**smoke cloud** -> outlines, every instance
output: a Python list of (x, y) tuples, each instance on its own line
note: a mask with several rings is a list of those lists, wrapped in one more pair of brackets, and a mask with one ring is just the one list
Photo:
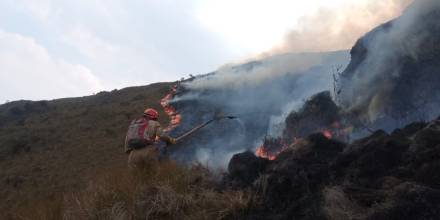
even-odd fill
[[(284, 128), (283, 123), (288, 113), (299, 109), (309, 97), (320, 92), (333, 89), (333, 74), (338, 66), (344, 68), (349, 61), (349, 55), (347, 51), (321, 53), (280, 53), (287, 51), (319, 51), (350, 47), (358, 38), (376, 25), (400, 14), (411, 1), (399, 0), (386, 0), (384, 1), (362, 1), (345, 5), (341, 10), (320, 9), (318, 14), (305, 17), (300, 21), (301, 28), (288, 34), (285, 45), (270, 52), (279, 54), (237, 65), (226, 66), (213, 73), (190, 80), (182, 84), (179, 92), (173, 104), (182, 116), (182, 125), (174, 131), (175, 135), (212, 118), (217, 113), (239, 116), (239, 120), (233, 121), (224, 120), (214, 123), (173, 150), (172, 155), (179, 161), (200, 161), (211, 167), (225, 167), (232, 154), (248, 149), (253, 151), (265, 135), (279, 136)], [(440, 105), (420, 106), (421, 97), (428, 97), (429, 101), (437, 97), (440, 101), (440, 79), (438, 72), (440, 65), (436, 59), (440, 37), (439, 13), (428, 13), (440, 5), (437, 0), (420, 0), (405, 10), (404, 15), (375, 29), (358, 41), (352, 52), (351, 62), (342, 74), (337, 89), (342, 89), (335, 96), (340, 105), (350, 112), (363, 111), (370, 121), (377, 120), (383, 113), (406, 113), (412, 108), (420, 107), (430, 113), (420, 118), (427, 119), (440, 109)], [(402, 125), (381, 120), (383, 124), (377, 124), (376, 128), (389, 130)]]
[[(336, 65), (340, 65), (341, 57), (335, 57), (333, 53), (322, 54), (316, 53), (301, 53), (297, 54), (285, 54), (267, 57), (261, 60), (248, 61), (242, 64), (228, 65), (222, 67), (213, 74), (209, 76), (197, 79), (186, 84), (187, 87), (193, 89), (228, 89), (248, 87), (256, 87), (272, 79), (284, 76), (290, 74), (295, 74), (302, 73), (312, 67), (324, 64), (334, 63)], [(331, 69), (328, 70), (330, 73)]]
[(338, 66), (342, 67), (346, 66), (349, 60), (349, 54), (347, 50), (338, 52), (291, 54), (277, 55), (235, 66), (227, 66), (214, 73), (198, 77), (190, 81), (182, 83), (177, 95), (172, 103), (183, 117), (180, 125), (172, 134), (176, 136), (185, 132), (185, 130), (200, 124), (213, 118), (216, 113), (221, 113), (228, 115), (238, 116), (239, 120), (224, 120), (213, 123), (176, 147), (172, 155), (179, 161), (199, 161), (210, 167), (217, 168), (224, 168), (233, 154), (247, 150), (254, 150), (266, 134), (276, 136), (281, 134), (285, 117), (293, 110), (301, 107), (305, 99), (319, 92), (331, 89), (333, 83), (332, 72)]
[(335, 7), (322, 7), (316, 10), (314, 13), (303, 16), (297, 23), (294, 29), (287, 33), (283, 43), (267, 53), (272, 54), (276, 54), (286, 52), (313, 52), (341, 50), (351, 48), (358, 39), (373, 28), (400, 15), (403, 10), (413, 1), (411, 0), (357, 0), (355, 1), (345, 1), (341, 6), (335, 3)]

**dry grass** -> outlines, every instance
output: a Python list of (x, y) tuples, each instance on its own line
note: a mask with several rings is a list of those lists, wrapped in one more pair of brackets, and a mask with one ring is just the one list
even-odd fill
[(356, 203), (349, 198), (347, 196), (340, 187), (327, 187), (323, 190), (324, 200), (323, 209), (328, 219), (333, 220), (347, 220), (362, 219), (362, 211), (360, 207), (356, 205)]
[(125, 168), (127, 156), (123, 153), (123, 145), (127, 127), (131, 120), (140, 116), (146, 107), (158, 108), (162, 125), (167, 126), (168, 118), (162, 110), (159, 100), (170, 91), (171, 82), (138, 87), (133, 87), (115, 91), (101, 93), (93, 96), (73, 98), (41, 102), (13, 102), (6, 105), (0, 105), (0, 219), (8, 213), (20, 208), (25, 210), (27, 206), (37, 206), (45, 201), (63, 199), (63, 194), (67, 192), (74, 192), (84, 189), (97, 173), (108, 172), (116, 167)]
[[(18, 102), (0, 106), (0, 219), (40, 220), (71, 219), (217, 219), (232, 218), (247, 202), (247, 195), (242, 192), (218, 192), (214, 190), (215, 182), (211, 174), (200, 166), (189, 167), (180, 167), (170, 162), (160, 164), (147, 168), (141, 172), (128, 173), (126, 166), (126, 156), (123, 152), (123, 143), (126, 130), (130, 120), (138, 116), (146, 106), (158, 108), (163, 125), (167, 124), (168, 119), (158, 103), (170, 90), (171, 83), (165, 83), (101, 93), (94, 96), (50, 101), (41, 104), (32, 102)], [(42, 105), (45, 109), (39, 110)]]
[(45, 202), (36, 206), (28, 206), (17, 210), (12, 219), (29, 219), (46, 220), (57, 219), (74, 220), (97, 219), (131, 220), (138, 219), (186, 219), (190, 220), (207, 219), (236, 219), (248, 205), (249, 197), (247, 193), (239, 191), (232, 191), (220, 192), (214, 190), (216, 181), (209, 171), (200, 166), (195, 166), (190, 168), (177, 165), (172, 162), (164, 162), (144, 169), (130, 172), (126, 169), (115, 170), (98, 177), (89, 184), (88, 188), (82, 191), (65, 195), (62, 201)]
[(57, 198), (48, 198), (44, 199), (26, 200), (29, 201), (34, 201), (32, 202), (27, 202), (16, 208), (12, 210), (12, 212), (7, 213), (4, 219), (19, 220), (57, 220), (61, 219), (63, 208), (63, 204), (62, 197)]

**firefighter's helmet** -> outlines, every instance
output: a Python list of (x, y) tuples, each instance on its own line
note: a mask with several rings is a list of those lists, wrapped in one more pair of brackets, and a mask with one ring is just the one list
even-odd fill
[(147, 108), (144, 112), (144, 116), (151, 120), (157, 120), (158, 118), (158, 113), (155, 109), (151, 108)]

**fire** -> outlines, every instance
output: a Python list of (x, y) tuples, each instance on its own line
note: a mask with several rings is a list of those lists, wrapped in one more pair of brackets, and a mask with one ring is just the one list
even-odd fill
[(170, 119), (170, 123), (168, 127), (163, 130), (170, 132), (168, 131), (170, 131), (175, 128), (180, 124), (181, 120), (181, 116), (177, 111), (175, 108), (170, 105), (170, 102), (176, 93), (177, 91), (177, 85), (174, 85), (171, 90), (166, 96), (161, 99), (160, 103), (163, 108), (165, 112), (169, 117)]
[(271, 138), (266, 137), (262, 146), (258, 147), (255, 153), (256, 156), (261, 158), (265, 158), (269, 160), (275, 160), (278, 155), (286, 149), (287, 149), (288, 145), (284, 143), (284, 141), (280, 138)]
[(331, 139), (335, 139), (343, 141), (347, 141), (348, 139), (348, 133), (344, 127), (342, 126), (340, 122), (336, 121), (334, 122), (333, 122), (329, 128), (322, 129), (321, 132), (326, 138)]
[[(261, 158), (265, 158), (271, 160), (275, 160), (280, 153), (287, 149), (289, 145), (281, 138), (276, 138), (266, 137), (263, 144), (255, 150), (255, 155)], [(328, 128), (323, 128), (316, 131), (319, 132), (328, 139), (336, 139), (344, 141), (348, 141), (348, 132), (343, 127), (340, 122), (336, 122), (332, 123)], [(292, 142), (293, 143), (297, 142), (299, 138), (295, 137)]]
[(321, 133), (328, 139), (332, 139), (333, 137), (333, 135), (331, 131), (329, 130), (323, 130)]
[(336, 139), (342, 141), (348, 141), (349, 139), (349, 133), (351, 133), (350, 129), (348, 129), (352, 126), (346, 124), (344, 125), (337, 121), (336, 121), (331, 124), (330, 128), (324, 129), (322, 132), (323, 135), (329, 139)]
[(264, 158), (270, 160), (275, 160), (279, 153), (281, 153), (281, 151), (279, 152), (273, 153), (269, 151), (266, 151), (265, 147), (263, 144), (262, 146), (258, 147), (255, 153), (256, 156), (262, 158)]

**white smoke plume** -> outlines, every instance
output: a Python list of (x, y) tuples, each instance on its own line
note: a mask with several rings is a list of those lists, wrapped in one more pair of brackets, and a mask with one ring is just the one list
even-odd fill
[[(307, 16), (300, 20), (298, 28), (289, 33), (283, 45), (263, 55), (264, 59), (256, 59), (239, 65), (223, 67), (213, 74), (196, 78), (183, 84), (185, 90), (175, 101), (182, 111), (184, 122), (189, 127), (210, 119), (212, 113), (218, 110), (240, 116), (240, 126), (228, 121), (213, 125), (185, 146), (192, 146), (174, 154), (181, 159), (186, 160), (210, 161), (216, 167), (224, 167), (232, 153), (245, 149), (253, 149), (255, 142), (265, 135), (279, 135), (283, 128), (283, 122), (288, 113), (299, 108), (306, 99), (319, 92), (332, 89), (334, 67), (345, 67), (349, 60), (349, 55), (347, 51), (331, 53), (286, 53), (284, 52), (325, 51), (351, 47), (359, 37), (370, 31), (375, 27), (400, 15), (406, 6), (412, 2), (408, 0), (396, 0), (368, 1), (362, 0), (348, 3), (341, 8), (335, 9), (321, 9), (315, 14)], [(386, 103), (386, 99), (380, 98), (381, 102), (376, 97), (384, 97), (391, 85), (388, 80), (398, 76), (397, 72), (387, 67), (395, 64), (395, 54), (403, 53), (411, 57), (415, 48), (419, 47), (420, 39), (415, 37), (412, 42), (403, 42), (409, 28), (415, 26), (414, 19), (422, 9), (413, 7), (413, 11), (400, 18), (391, 31), (378, 35), (379, 40), (375, 40), (366, 46), (371, 50), (363, 66), (353, 73), (353, 77), (345, 88), (341, 98), (349, 103), (347, 109), (362, 102)], [(434, 2), (434, 0), (419, 0)], [(366, 109), (371, 108), (368, 103)]]
[(268, 57), (264, 59), (256, 61), (250, 61), (246, 64), (241, 65), (248, 65), (249, 69), (243, 68), (237, 68), (237, 66), (225, 66), (221, 68), (213, 75), (206, 77), (199, 78), (186, 84), (190, 89), (227, 89), (247, 87), (255, 87), (271, 79), (282, 77), (289, 74), (294, 74), (301, 73), (313, 67), (323, 65), (329, 65), (328, 73), (331, 73), (331, 66), (337, 66), (345, 63), (348, 54), (336, 52), (334, 53), (309, 53), (285, 54)]
[(413, 1), (411, 0), (347, 0), (340, 4), (335, 3), (335, 7), (323, 7), (319, 8), (313, 13), (303, 16), (297, 23), (294, 29), (287, 33), (283, 43), (267, 53), (271, 54), (275, 54), (287, 52), (315, 52), (341, 50), (351, 48), (358, 39), (373, 28), (400, 15), (405, 8)]
[[(294, 72), (300, 72), (324, 62), (326, 58), (321, 57), (314, 53), (306, 53), (309, 52), (324, 52), (342, 50), (346, 50), (352, 47), (356, 41), (363, 35), (375, 27), (400, 15), (402, 11), (414, 0), (343, 0), (331, 7), (323, 7), (317, 8), (315, 12), (304, 16), (297, 22), (294, 29), (288, 32), (283, 43), (270, 50), (257, 55), (253, 58), (247, 59), (238, 63), (228, 64), (216, 71), (214, 76), (191, 82), (189, 86), (194, 89), (235, 87), (246, 85), (256, 85), (272, 78), (280, 77), (280, 74), (286, 74)], [(231, 67), (250, 62), (263, 59), (264, 63), (244, 74)]]
[[(270, 57), (236, 66), (224, 67), (215, 73), (198, 77), (190, 81), (181, 84), (182, 90), (172, 102), (182, 116), (181, 129), (193, 127), (211, 119), (217, 111), (229, 115), (239, 116), (238, 120), (224, 120), (220, 122), (216, 122), (202, 130), (191, 138), (187, 143), (181, 143), (185, 146), (173, 154), (178, 160), (187, 161), (198, 161), (214, 168), (224, 168), (232, 155), (247, 149), (254, 150), (255, 144), (266, 135), (276, 136), (281, 134), (285, 117), (293, 110), (301, 106), (304, 100), (315, 94), (332, 88), (332, 71), (338, 66), (346, 66), (349, 60), (349, 51), (337, 51), (339, 52), (319, 53), (286, 54)], [(180, 134), (185, 131), (178, 128), (175, 133)]]

